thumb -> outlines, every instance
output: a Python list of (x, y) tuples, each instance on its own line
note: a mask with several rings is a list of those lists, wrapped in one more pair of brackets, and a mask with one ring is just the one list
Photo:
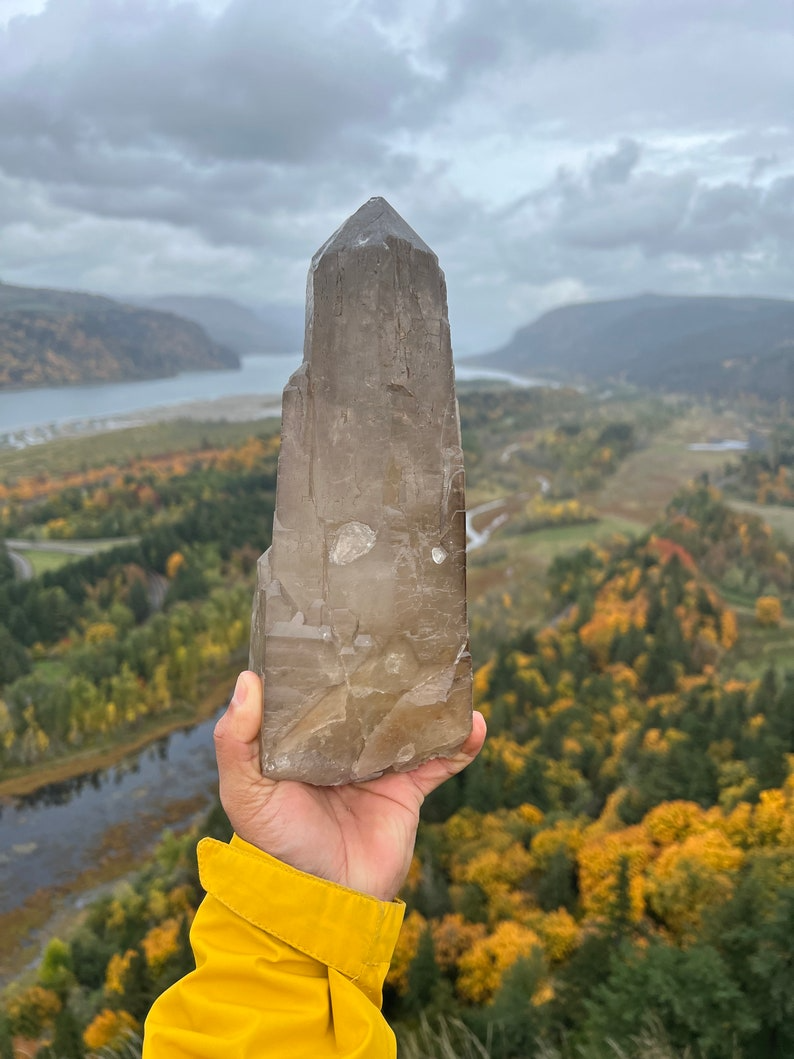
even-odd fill
[(443, 783), (462, 770), (471, 763), (481, 750), (486, 736), (486, 723), (480, 711), (474, 711), (472, 721), (472, 729), (469, 736), (456, 754), (449, 758), (438, 758), (425, 762), (409, 774), (420, 792), (425, 797)]
[(262, 717), (262, 683), (254, 672), (245, 671), (239, 675), (233, 695), (226, 711), (215, 726), (214, 739), (219, 775), (221, 783), (235, 786), (239, 783), (261, 778), (258, 761), (259, 757), (259, 733)]

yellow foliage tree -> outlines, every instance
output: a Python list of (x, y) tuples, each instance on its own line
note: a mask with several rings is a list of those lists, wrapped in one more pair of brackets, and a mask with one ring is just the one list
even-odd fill
[(147, 962), (152, 970), (156, 974), (173, 954), (178, 950), (179, 920), (172, 917), (152, 927), (142, 940), (142, 947), (145, 953)]
[(405, 918), (393, 955), (386, 981), (402, 996), (406, 994), (408, 987), (408, 971), (417, 951), (419, 940), (427, 924), (425, 919), (418, 911), (414, 910)]
[(762, 596), (757, 598), (755, 606), (755, 616), (758, 624), (764, 627), (775, 627), (779, 626), (782, 620), (782, 607), (780, 599), (774, 596)]
[(653, 840), (660, 846), (668, 846), (675, 842), (680, 842), (692, 835), (700, 833), (707, 827), (704, 810), (696, 803), (680, 800), (662, 803), (648, 812), (643, 821), (645, 827)]
[(97, 1014), (84, 1032), (83, 1037), (86, 1046), (92, 1050), (96, 1050), (121, 1040), (131, 1032), (138, 1029), (138, 1023), (129, 1013), (123, 1010), (116, 1011), (106, 1008)]
[(530, 924), (536, 928), (542, 940), (545, 953), (552, 963), (559, 963), (568, 957), (578, 944), (580, 935), (580, 929), (572, 915), (565, 908), (560, 908), (555, 911), (538, 916), (537, 923)]
[(114, 953), (108, 963), (105, 978), (105, 991), (110, 993), (124, 994), (124, 980), (132, 960), (136, 953), (134, 949), (128, 949), (124, 954)]
[(789, 788), (764, 790), (760, 794), (758, 803), (754, 808), (752, 825), (750, 830), (755, 846), (787, 846), (794, 843), (794, 809)]
[(13, 996), (7, 1003), (7, 1010), (12, 1024), (24, 1035), (34, 1036), (39, 1033), (43, 1027), (51, 1023), (62, 1007), (61, 999), (54, 991), (39, 985), (34, 985)]
[(9, 709), (4, 701), (0, 698), (0, 748), (8, 750), (13, 746), (15, 739), (15, 735), (13, 721)]
[(535, 931), (511, 920), (507, 920), (500, 923), (492, 934), (474, 943), (471, 947), (459, 960), (459, 975), (457, 987), (463, 998), (475, 1003), (483, 1003), (491, 999), (498, 989), (507, 970), (521, 957), (529, 957), (534, 949), (544, 950), (541, 940)]
[(682, 841), (663, 850), (648, 872), (646, 883), (646, 892), (649, 906), (679, 940), (689, 940), (695, 937), (704, 909), (729, 899), (733, 891), (733, 882), (744, 860), (744, 852), (733, 846), (722, 831), (712, 830), (697, 834), (691, 834)]
[(181, 552), (175, 551), (169, 555), (166, 563), (165, 572), (168, 579), (173, 579), (185, 562), (185, 557)]
[(562, 820), (556, 822), (553, 826), (540, 831), (533, 837), (530, 848), (533, 869), (540, 873), (545, 873), (548, 869), (554, 856), (561, 847), (565, 849), (573, 859), (582, 845), (583, 837), (581, 824), (575, 821)]
[(488, 931), (483, 923), (470, 923), (459, 913), (446, 914), (440, 921), (434, 921), (431, 926), (436, 961), (439, 967), (445, 971), (456, 968), (462, 956), (466, 952), (477, 942), (483, 939)]
[(729, 608), (725, 608), (722, 613), (720, 621), (721, 631), (720, 640), (723, 648), (728, 651), (732, 649), (738, 638), (738, 625), (735, 611)]
[(85, 630), (85, 641), (89, 644), (96, 644), (102, 642), (116, 639), (118, 631), (115, 625), (110, 622), (96, 622), (87, 626)]
[(652, 849), (648, 834), (642, 826), (636, 825), (614, 833), (599, 834), (597, 822), (591, 835), (578, 852), (580, 896), (587, 915), (609, 918), (616, 906), (622, 862), (627, 864), (629, 880), (630, 916), (634, 922), (639, 922), (644, 914), (645, 902), (645, 887), (644, 872), (652, 857)]

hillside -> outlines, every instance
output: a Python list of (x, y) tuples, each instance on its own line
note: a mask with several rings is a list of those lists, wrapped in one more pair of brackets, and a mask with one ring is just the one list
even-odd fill
[(211, 338), (240, 354), (292, 352), (302, 347), (303, 310), (264, 305), (258, 312), (231, 299), (214, 296), (198, 296), (173, 294), (151, 298), (139, 303), (157, 310), (174, 313), (197, 323), (204, 328)]
[[(768, 409), (739, 415), (642, 394), (597, 396), (572, 389), (497, 389), (461, 395), (469, 487), (469, 595), (476, 702), (488, 718), (489, 740), (477, 763), (428, 798), (404, 898), (407, 914), (384, 990), (385, 1012), (399, 1035), (403, 1059), (476, 1056), (492, 1059), (750, 1059), (794, 1055), (790, 939), (794, 900), (794, 662), (790, 632), (794, 609), (794, 538), (776, 535), (757, 513), (725, 504), (703, 476), (709, 469), (758, 498), (782, 501), (790, 450), (787, 424), (775, 434), (768, 467), (748, 452), (730, 474), (723, 454), (688, 450), (691, 438), (738, 435), (740, 426), (771, 427)], [(0, 535), (40, 543), (119, 542), (89, 558), (63, 555), (22, 581), (0, 548), (0, 793), (114, 750), (127, 740), (143, 740), (196, 716), (204, 691), (244, 664), (256, 554), (269, 542), (278, 442), (272, 427), (251, 438), (242, 424), (196, 424), (190, 428), (123, 431), (114, 454), (82, 437), (51, 447), (51, 473), (43, 473), (42, 450), (0, 454)], [(218, 809), (190, 836), (168, 834), (145, 870), (83, 905), (74, 919), (51, 919), (56, 890), (44, 887), (0, 916), (0, 974), (18, 967), (21, 976), (0, 998), (0, 1055), (93, 1055), (140, 1056), (140, 1028), (152, 998), (193, 965), (187, 933), (201, 894), (194, 851), (196, 834), (229, 835)], [(100, 846), (85, 845), (91, 873), (59, 864), (58, 893), (76, 895), (129, 870), (129, 833), (113, 825)], [(155, 834), (185, 800), (181, 786), (138, 825)], [(11, 866), (37, 854), (25, 842), (5, 844)], [(460, 1043), (413, 1047), (424, 1028)], [(30, 948), (48, 939), (38, 966)]]
[(620, 380), (641, 386), (702, 395), (733, 396), (745, 393), (768, 399), (794, 398), (794, 301), (754, 298), (691, 297), (646, 294), (637, 297), (559, 307), (517, 331), (508, 344), (488, 355), (487, 364), (512, 372), (582, 378), (597, 382)]
[(169, 313), (134, 307), (100, 296), (72, 292), (20, 287), (0, 283), (0, 389), (165, 377), (184, 371), (239, 367), (238, 355), (209, 338), (199, 325)]

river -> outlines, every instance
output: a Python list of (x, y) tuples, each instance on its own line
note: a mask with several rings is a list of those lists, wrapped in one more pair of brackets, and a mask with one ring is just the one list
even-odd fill
[[(128, 417), (134, 421), (135, 414), (153, 409), (240, 395), (280, 395), (290, 375), (300, 362), (301, 354), (296, 352), (274, 355), (250, 355), (242, 358), (240, 370), (207, 371), (187, 373), (165, 379), (28, 389), (0, 393), (0, 445), (17, 447), (43, 440), (52, 435), (52, 428), (68, 425), (89, 431), (103, 425), (107, 420)], [(543, 385), (539, 380), (532, 380), (484, 368), (469, 367), (462, 361), (456, 365), (456, 375), (461, 381), (482, 378), (497, 379), (524, 386)]]
[(85, 423), (89, 429), (92, 422), (114, 417), (129, 415), (149, 409), (242, 394), (280, 394), (290, 374), (300, 362), (300, 354), (296, 352), (282, 355), (252, 355), (241, 358), (241, 369), (187, 373), (168, 378), (126, 382), (39, 388), (0, 393), (0, 436), (20, 433), (48, 426), (69, 423)]
[(166, 736), (110, 768), (39, 788), (35, 793), (0, 803), (0, 915), (20, 907), (36, 890), (68, 886), (109, 852), (106, 839), (115, 831), (124, 836), (125, 851), (142, 857), (154, 847), (170, 807), (185, 805), (183, 819), (171, 819), (173, 827), (187, 822), (203, 807), (209, 806), (218, 787), (212, 738), (215, 717), (196, 726)]

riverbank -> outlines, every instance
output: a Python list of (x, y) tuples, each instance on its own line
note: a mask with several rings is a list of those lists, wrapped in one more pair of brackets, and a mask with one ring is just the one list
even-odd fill
[(207, 811), (206, 801), (199, 797), (174, 801), (164, 808), (158, 830), (153, 833), (149, 821), (143, 820), (113, 827), (105, 835), (96, 861), (68, 883), (36, 890), (20, 907), (0, 915), (0, 992), (13, 983), (22, 982), (38, 964), (45, 946), (55, 936), (68, 935), (77, 930), (93, 901), (110, 891), (124, 879), (141, 868), (141, 845), (148, 845), (148, 855), (152, 854), (164, 829), (170, 828), (178, 835), (198, 824)]
[(139, 409), (133, 412), (82, 417), (11, 431), (0, 435), (0, 449), (20, 450), (54, 441), (59, 441), (155, 424), (185, 420), (208, 423), (229, 423), (252, 422), (281, 416), (281, 397), (276, 395), (242, 394), (211, 399), (185, 401)]
[(229, 699), (237, 674), (246, 662), (242, 656), (237, 658), (219, 673), (194, 709), (173, 711), (163, 718), (153, 719), (149, 724), (126, 739), (111, 746), (83, 750), (0, 779), (0, 802), (32, 794), (50, 784), (63, 782), (117, 765), (126, 757), (142, 750), (159, 739), (208, 719)]

